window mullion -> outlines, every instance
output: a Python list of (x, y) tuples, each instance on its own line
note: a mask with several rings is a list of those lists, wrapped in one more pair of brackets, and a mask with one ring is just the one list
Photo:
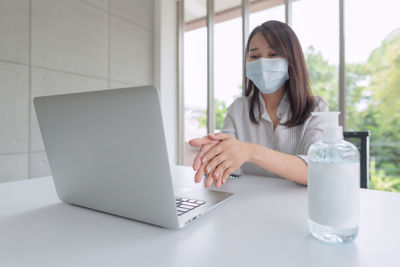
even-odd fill
[(292, 0), (285, 0), (285, 23), (289, 25), (290, 26), (292, 26)]
[(178, 87), (177, 98), (178, 108), (177, 114), (178, 130), (178, 165), (184, 165), (184, 156), (185, 158), (184, 151), (184, 26), (185, 28), (184, 21), (184, 0), (180, 0), (182, 1), (177, 1), (177, 10), (178, 28), (177, 37), (178, 47), (177, 45), (178, 65), (177, 73), (178, 79)]
[(346, 107), (345, 103), (346, 95), (346, 90), (345, 86), (346, 82), (345, 71), (346, 71), (345, 66), (345, 46), (344, 23), (344, 0), (339, 0), (339, 78), (339, 110), (340, 112), (339, 123), (343, 128), (344, 131), (346, 128)]
[(244, 96), (246, 88), (245, 79), (246, 75), (244, 67), (243, 67), (246, 61), (246, 54), (245, 50), (247, 41), (249, 34), (249, 0), (243, 0), (241, 1), (242, 9), (242, 45), (243, 57), (243, 61), (242, 68), (243, 66), (242, 75), (242, 93)]
[(207, 0), (207, 86), (207, 130), (208, 134), (213, 134), (215, 130), (215, 120), (214, 97), (214, 0)]

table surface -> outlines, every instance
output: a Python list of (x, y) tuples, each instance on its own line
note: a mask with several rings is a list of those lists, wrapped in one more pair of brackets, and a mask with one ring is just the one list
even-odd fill
[[(253, 266), (375, 266), (400, 266), (400, 259), (397, 254), (400, 250), (400, 194), (362, 189), (360, 195), (360, 228), (358, 237), (354, 243), (342, 245), (325, 244), (315, 239), (308, 233), (307, 218), (307, 188), (283, 179), (252, 176), (243, 176), (237, 179), (230, 179), (220, 190), (234, 192), (233, 198), (184, 229), (170, 230), (99, 212), (63, 203), (57, 197), (51, 177), (47, 177), (0, 184), (0, 266), (97, 266)], [(193, 173), (190, 168), (176, 167), (175, 171), (185, 178), (174, 180), (175, 185), (201, 187), (193, 183)]]

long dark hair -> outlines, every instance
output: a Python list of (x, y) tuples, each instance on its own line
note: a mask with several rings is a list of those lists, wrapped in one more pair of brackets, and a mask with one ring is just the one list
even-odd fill
[[(249, 44), (252, 39), (257, 33), (261, 33), (271, 48), (275, 50), (279, 56), (287, 59), (289, 64), (288, 72), (290, 77), (285, 83), (285, 88), (290, 102), (292, 115), (286, 123), (282, 124), (288, 127), (293, 127), (303, 123), (310, 115), (314, 108), (315, 102), (312, 94), (310, 88), (309, 76), (307, 70), (304, 57), (300, 43), (295, 33), (287, 24), (277, 21), (270, 20), (256, 27), (251, 33), (248, 39), (245, 52), (244, 67), (245, 69), (249, 51)], [(257, 124), (260, 118), (256, 118), (254, 112), (257, 105), (261, 115), (261, 109), (259, 101), (259, 89), (255, 86), (253, 82), (246, 77), (245, 82), (246, 86), (245, 95), (250, 98), (250, 108), (249, 115), (252, 122)]]

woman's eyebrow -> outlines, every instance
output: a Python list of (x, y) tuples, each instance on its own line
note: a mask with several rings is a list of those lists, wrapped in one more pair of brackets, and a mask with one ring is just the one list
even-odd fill
[[(269, 47), (266, 48), (261, 50), (265, 51), (263, 50), (267, 51), (271, 51), (276, 52), (273, 48)], [(248, 51), (250, 52), (257, 51), (262, 51), (258, 48), (252, 48)]]

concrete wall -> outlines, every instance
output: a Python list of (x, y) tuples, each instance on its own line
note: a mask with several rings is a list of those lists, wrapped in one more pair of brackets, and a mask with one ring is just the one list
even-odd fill
[[(156, 83), (160, 88), (166, 83), (166, 95), (163, 101), (163, 110), (167, 113), (175, 96), (168, 96), (173, 90), (174, 82), (163, 77), (162, 72), (165, 66), (155, 69), (155, 64), (168, 65), (161, 59), (174, 60), (174, 55), (165, 56), (166, 51), (161, 51), (162, 38), (160, 29), (154, 28), (162, 26), (162, 21), (155, 16), (155, 11), (168, 1), (176, 11), (175, 1), (149, 0), (0, 0), (0, 175), (0, 182), (50, 175), (46, 156), (32, 104), (32, 97), (43, 95), (115, 88)], [(169, 125), (174, 126), (176, 114), (166, 114), (166, 119)], [(175, 129), (168, 127), (167, 136), (173, 143)], [(172, 32), (175, 25), (169, 24), (168, 29)]]

